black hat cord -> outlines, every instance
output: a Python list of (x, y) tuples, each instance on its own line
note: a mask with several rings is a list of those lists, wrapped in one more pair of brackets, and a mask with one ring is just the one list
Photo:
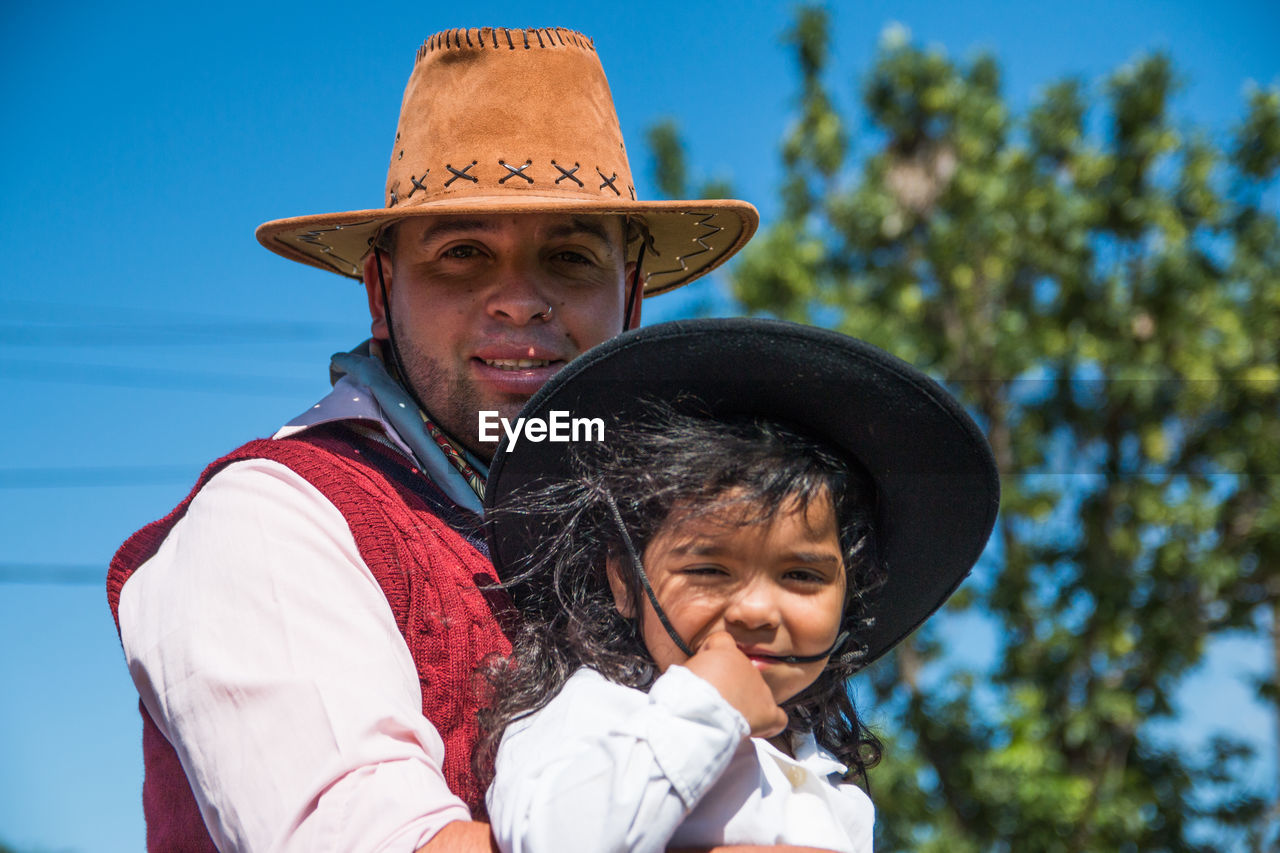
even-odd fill
[(632, 280), (632, 286), (630, 291), (626, 296), (626, 303), (622, 331), (629, 330), (637, 293), (641, 291), (642, 284), (641, 279), (643, 262), (646, 248), (645, 243), (642, 239)]
[[(604, 496), (619, 530), (624, 546), (640, 580), (643, 588), (660, 622), (673, 642), (681, 652), (690, 657), (695, 654), (675, 630), (668, 617), (659, 603), (645, 571), (641, 559), (627, 530), (616, 503), (611, 494), (606, 493)], [(842, 631), (831, 646), (821, 653), (810, 655), (776, 655), (754, 654), (753, 656), (785, 663), (810, 663), (828, 659), (848, 639), (849, 631)]]
[[(380, 256), (380, 248), (373, 248), (388, 334), (388, 342), (393, 365), (400, 383), (423, 416), (431, 417), (431, 414), (419, 396), (403, 363), (395, 335), (391, 303), (389, 299)], [(439, 424), (434, 425), (459, 447), (465, 447), (464, 443)]]

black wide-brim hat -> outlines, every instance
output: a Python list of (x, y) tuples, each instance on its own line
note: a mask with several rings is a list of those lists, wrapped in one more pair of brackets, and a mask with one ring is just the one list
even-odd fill
[[(548, 420), (553, 410), (574, 418), (602, 418), (605, 442), (614, 428), (644, 415), (647, 401), (664, 401), (683, 413), (718, 418), (760, 417), (797, 427), (858, 461), (875, 483), (877, 534), (888, 577), (871, 610), (875, 623), (864, 637), (868, 663), (891, 649), (941, 606), (976, 564), (992, 530), (999, 504), (999, 480), (991, 449), (982, 432), (950, 393), (914, 367), (865, 342), (815, 327), (763, 319), (709, 319), (666, 323), (623, 334), (582, 354), (548, 382), (524, 407), (520, 417)], [(485, 496), (486, 509), (514, 502), (529, 489), (574, 477), (564, 444), (521, 438), (512, 451), (504, 440), (491, 465)], [(512, 577), (555, 520), (519, 513), (500, 513), (492, 517), (488, 532), (491, 557), (500, 578)]]

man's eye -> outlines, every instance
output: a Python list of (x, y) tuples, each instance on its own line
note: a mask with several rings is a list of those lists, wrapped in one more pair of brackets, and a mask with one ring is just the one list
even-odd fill
[(591, 264), (592, 262), (588, 257), (578, 252), (570, 250), (563, 250), (556, 253), (554, 257), (559, 260), (575, 264)]
[(479, 251), (473, 246), (464, 244), (450, 247), (442, 253), (443, 257), (457, 259), (462, 259), (474, 257)]

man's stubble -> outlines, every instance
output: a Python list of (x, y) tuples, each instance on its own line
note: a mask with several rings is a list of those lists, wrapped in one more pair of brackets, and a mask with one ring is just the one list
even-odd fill
[(451, 438), (485, 461), (490, 460), (497, 449), (494, 444), (482, 444), (478, 438), (478, 414), (481, 408), (497, 410), (505, 417), (513, 420), (525, 401), (502, 403), (482, 403), (479, 390), (471, 377), (459, 373), (424, 353), (404, 331), (400, 324), (393, 319), (395, 342), (406, 377), (431, 420)]

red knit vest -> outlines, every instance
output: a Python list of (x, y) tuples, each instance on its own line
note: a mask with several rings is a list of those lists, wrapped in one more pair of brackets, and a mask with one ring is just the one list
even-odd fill
[[(422, 494), (426, 491), (438, 505), (447, 502), (400, 454), (345, 430), (324, 427), (287, 439), (254, 441), (209, 465), (187, 498), (166, 517), (143, 528), (126, 541), (112, 560), (107, 581), (108, 598), (117, 627), (120, 592), (133, 572), (154, 554), (175, 523), (183, 517), (193, 496), (225, 465), (243, 459), (268, 459), (284, 464), (316, 487), (345, 516), (360, 553), (385, 594), (417, 668), (422, 691), (422, 711), (440, 733), (445, 746), (444, 776), (451, 790), (468, 803), (476, 817), (484, 816), (483, 791), (472, 776), (470, 759), (478, 733), (476, 714), (483, 688), (475, 674), (480, 663), (489, 656), (510, 654), (510, 645), (495, 614), (511, 615), (509, 599), (499, 591), (481, 591), (477, 585), (497, 580), (492, 565), (475, 547), (440, 518)], [(140, 703), (143, 718), (144, 796), (148, 851), (215, 850), (177, 755)]]

